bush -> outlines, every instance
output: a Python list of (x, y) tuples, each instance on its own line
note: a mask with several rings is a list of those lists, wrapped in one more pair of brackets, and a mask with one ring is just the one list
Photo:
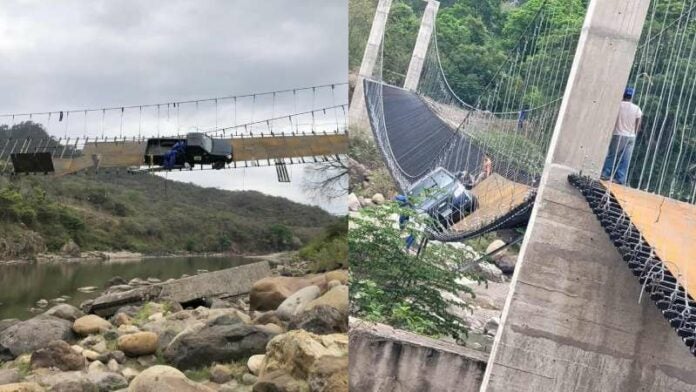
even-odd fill
[[(409, 234), (420, 237), (420, 228), (429, 223), (427, 219), (414, 214), (413, 210), (401, 208), (394, 201), (381, 206), (362, 209), (358, 215), (352, 218), (348, 239), (350, 249), (349, 258), (352, 279), (351, 284), (351, 303), (353, 315), (372, 321), (378, 321), (426, 335), (433, 336), (449, 335), (457, 339), (468, 332), (464, 322), (454, 311), (470, 308), (465, 301), (447, 300), (445, 296), (460, 297), (464, 294), (474, 297), (470, 288), (457, 282), (463, 275), (455, 269), (463, 262), (471, 262), (464, 253), (446, 245), (429, 246), (419, 255), (406, 249), (404, 237)], [(409, 220), (401, 229), (394, 218), (400, 215), (408, 216)]]
[(347, 267), (348, 261), (348, 244), (347, 240), (348, 222), (346, 217), (327, 227), (324, 233), (311, 241), (299, 251), (298, 255), (301, 259), (314, 262), (311, 267), (313, 272), (321, 272), (336, 269), (342, 267)]

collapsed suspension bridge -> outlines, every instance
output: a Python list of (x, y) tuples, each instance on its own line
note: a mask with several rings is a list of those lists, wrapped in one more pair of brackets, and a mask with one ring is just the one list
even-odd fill
[[(564, 11), (553, 1), (544, 1), (502, 65), (475, 103), (466, 103), (456, 95), (442, 70), (448, 56), (438, 51), (436, 20), (429, 0), (418, 39), (412, 61), (422, 58), (416, 85), (395, 86), (388, 83), (384, 34), (389, 2), (381, 0), (363, 61), (361, 90), (373, 135), (389, 171), (402, 193), (410, 194), (442, 167), (467, 186), (478, 201), (477, 208), (453, 215), (448, 212), (459, 208), (454, 197), (445, 200), (440, 211), (456, 218), (427, 229), (431, 238), (455, 242), (501, 228), (525, 225), (534, 203), (537, 219), (525, 243), (481, 391), (580, 390), (618, 390), (691, 391), (696, 385), (689, 377), (696, 364), (684, 361), (684, 352), (696, 355), (696, 274), (693, 262), (696, 255), (696, 115), (696, 78), (692, 77), (696, 52), (696, 0), (657, 0), (604, 2), (593, 0), (583, 28), (560, 15)], [(636, 102), (646, 113), (629, 167), (628, 182), (622, 186), (599, 178), (621, 93), (627, 84), (637, 87)], [(652, 317), (626, 312), (644, 297), (651, 298), (667, 322), (658, 328)], [(624, 284), (614, 272), (619, 266), (615, 253), (623, 259), (638, 284)], [(595, 216), (606, 232), (606, 240), (598, 239), (585, 211)], [(669, 336), (657, 332), (667, 324), (688, 348), (676, 348)], [(621, 67), (635, 52), (633, 67), (622, 76)], [(578, 189), (589, 205), (580, 205)], [(662, 346), (664, 355), (648, 348)], [(405, 80), (413, 80), (411, 66)], [(433, 34), (421, 34), (429, 25)], [(584, 239), (595, 243), (576, 244)]]

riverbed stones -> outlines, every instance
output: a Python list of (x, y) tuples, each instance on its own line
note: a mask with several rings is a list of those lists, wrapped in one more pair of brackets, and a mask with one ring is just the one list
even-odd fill
[[(506, 244), (505, 242), (499, 239), (496, 239), (489, 244), (486, 249), (486, 254), (490, 254), (501, 248), (505, 246)], [(503, 250), (491, 257), (498, 257), (498, 255), (501, 255), (505, 253), (505, 250)]]
[(95, 372), (106, 372), (107, 368), (105, 364), (100, 361), (96, 360), (95, 360), (88, 365), (88, 372), (92, 373)]
[(230, 314), (221, 316), (207, 322), (204, 326), (191, 330), (187, 330), (178, 335), (163, 352), (165, 360), (180, 369), (187, 369), (209, 364), (213, 362), (227, 362), (247, 358), (252, 355), (264, 353), (267, 343), (275, 334), (261, 326), (247, 324), (241, 319), (235, 315)]
[(321, 293), (321, 289), (317, 286), (312, 285), (301, 289), (291, 295), (279, 305), (275, 312), (278, 317), (283, 320), (289, 320), (305, 308), (310, 302), (319, 297)]
[(190, 380), (180, 371), (172, 367), (162, 365), (158, 365), (147, 369), (134, 378), (128, 388), (128, 392), (212, 392), (212, 389), (200, 384), (194, 382)]
[(125, 367), (121, 372), (121, 373), (128, 382), (132, 381), (140, 372), (132, 368), (128, 367)]
[(348, 359), (345, 357), (327, 357), (315, 363), (312, 370), (307, 379), (311, 391), (342, 392), (348, 392)]
[(241, 378), (241, 380), (242, 384), (247, 385), (254, 385), (258, 380), (258, 378), (254, 375), (250, 373), (244, 373)]
[(59, 304), (51, 308), (44, 313), (45, 315), (57, 317), (66, 320), (74, 322), (76, 320), (84, 316), (83, 312), (77, 308), (71, 305), (67, 304)]
[(78, 391), (85, 392), (99, 392), (98, 387), (87, 378), (87, 374), (79, 371), (71, 371), (67, 372), (55, 373), (44, 375), (39, 378), (39, 383), (47, 387), (48, 390), (52, 392), (74, 392)]
[(42, 392), (45, 390), (41, 386), (33, 382), (23, 382), (19, 383), (15, 383), (0, 385), (0, 392)]
[(43, 368), (56, 368), (63, 371), (80, 370), (84, 368), (86, 363), (85, 359), (81, 353), (75, 352), (69, 344), (61, 340), (56, 340), (51, 342), (45, 347), (38, 350), (32, 353), (30, 363), (32, 369)]
[(254, 283), (250, 292), (250, 306), (252, 310), (258, 310), (263, 311), (274, 310), (286, 299), (294, 293), (303, 288), (311, 285), (310, 281), (303, 278), (278, 276), (264, 278)]
[(487, 335), (494, 336), (495, 336), (496, 333), (500, 323), (500, 319), (497, 317), (493, 317), (487, 321), (484, 326), (484, 331)]
[(231, 370), (228, 367), (218, 364), (211, 368), (210, 373), (210, 381), (219, 384), (223, 384), (231, 380), (233, 375)]
[(301, 330), (295, 330), (276, 337), (269, 342), (258, 382), (255, 386), (255, 391), (267, 391), (288, 390), (296, 385), (307, 385), (311, 383), (322, 388), (312, 389), (317, 391), (348, 392), (348, 338), (347, 334), (317, 335)]
[(98, 359), (99, 355), (100, 354), (95, 351), (87, 349), (84, 349), (81, 353), (87, 360), (91, 361), (95, 361)]
[(73, 331), (79, 335), (86, 336), (92, 334), (97, 334), (105, 332), (111, 328), (111, 324), (106, 320), (96, 315), (86, 315), (75, 320), (73, 327)]
[(80, 341), (80, 345), (84, 347), (84, 348), (88, 348), (98, 353), (102, 353), (107, 351), (107, 347), (106, 340), (102, 335), (89, 335), (89, 336)]
[(125, 353), (119, 350), (113, 350), (115, 351), (110, 351), (99, 355), (97, 359), (105, 363), (115, 360), (117, 363), (121, 364), (125, 363), (126, 359), (127, 359)]
[(354, 193), (350, 193), (348, 196), (347, 204), (349, 211), (356, 212), (360, 209), (361, 206), (358, 198)]
[(304, 311), (294, 317), (288, 325), (288, 330), (293, 330), (300, 329), (317, 334), (322, 334), (344, 333), (348, 331), (348, 318), (338, 310), (330, 306), (324, 305), (319, 305)]
[(330, 282), (336, 280), (340, 282), (342, 284), (347, 284), (349, 279), (349, 274), (347, 270), (333, 270), (335, 271), (330, 271), (325, 274), (325, 275), (327, 282)]
[(328, 306), (337, 310), (347, 319), (349, 307), (349, 301), (348, 297), (349, 293), (348, 287), (344, 285), (340, 285), (333, 288), (320, 297), (310, 302), (305, 309), (308, 310), (312, 309), (318, 306)]
[(31, 319), (19, 322), (0, 332), (0, 357), (4, 352), (9, 353), (14, 357), (24, 353), (30, 353), (48, 345), (51, 341), (58, 340), (63, 340), (67, 342), (72, 342), (75, 338), (72, 328), (72, 323), (66, 320), (51, 316), (44, 315), (40, 315)]
[(158, 335), (155, 333), (146, 331), (144, 332), (138, 332), (121, 336), (118, 339), (117, 343), (119, 350), (123, 351), (126, 355), (131, 357), (138, 356), (147, 355), (155, 353), (158, 347)]
[(379, 205), (383, 204), (385, 202), (385, 198), (383, 194), (379, 193), (377, 193), (373, 195), (371, 199), (374, 204)]
[(265, 354), (256, 354), (258, 355), (253, 355), (249, 358), (247, 362), (247, 366), (250, 372), (253, 374), (258, 376), (260, 372), (261, 368), (262, 365), (265, 358)]
[(133, 322), (132, 318), (127, 314), (122, 312), (119, 312), (113, 317), (113, 321), (114, 325), (118, 327), (122, 325), (131, 325)]
[(114, 372), (106, 371), (88, 371), (87, 377), (93, 384), (97, 386), (99, 392), (103, 392), (114, 391), (124, 388), (128, 387), (128, 381), (121, 375)]
[(111, 372), (117, 372), (120, 370), (120, 366), (118, 362), (114, 359), (110, 359), (107, 363), (106, 365), (108, 370)]
[(2, 385), (20, 382), (21, 378), (18, 370), (13, 368), (6, 369), (0, 369), (0, 385)]
[(309, 385), (307, 381), (300, 379), (294, 377), (286, 371), (282, 370), (275, 370), (265, 374), (259, 378), (253, 389), (253, 392), (274, 392), (278, 391), (291, 392), (296, 392), (309, 391)]
[(517, 261), (518, 255), (506, 254), (499, 258), (496, 258), (494, 263), (504, 274), (511, 275), (514, 271)]
[(496, 282), (501, 283), (505, 281), (502, 271), (498, 267), (493, 264), (485, 262), (481, 262), (476, 265), (476, 272), (483, 278), (488, 281)]
[(20, 322), (20, 320), (18, 319), (2, 319), (4, 320), (0, 320), (0, 332), (1, 332), (10, 327)]

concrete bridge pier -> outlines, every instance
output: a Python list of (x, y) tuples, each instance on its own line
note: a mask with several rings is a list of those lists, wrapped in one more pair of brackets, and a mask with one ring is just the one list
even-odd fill
[(351, 129), (363, 130), (367, 130), (370, 126), (365, 103), (363, 83), (363, 79), (373, 75), (375, 65), (381, 54), (380, 50), (391, 5), (392, 0), (379, 0), (362, 60), (349, 108), (349, 125)]
[(436, 21), (436, 17), (439, 7), (440, 2), (432, 0), (425, 0), (427, 3), (422, 19), (417, 39), (409, 65), (403, 87), (408, 90), (413, 91), (417, 90), (428, 49), (434, 29)]
[(627, 81), (650, 1), (646, 0), (591, 0), (549, 151), (537, 198), (493, 348), (480, 391), (487, 392), (543, 391), (548, 392), (592, 392), (601, 391), (624, 392), (679, 392), (696, 391), (696, 360), (650, 301), (638, 303), (640, 285), (624, 263), (579, 192), (568, 184), (567, 174), (574, 173), (598, 174), (605, 155), (623, 91)]

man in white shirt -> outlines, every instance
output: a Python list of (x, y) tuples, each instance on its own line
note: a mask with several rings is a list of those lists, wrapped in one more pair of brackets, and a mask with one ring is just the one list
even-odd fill
[(621, 103), (612, 138), (608, 153), (603, 168), (601, 178), (604, 180), (612, 180), (616, 183), (621, 184), (626, 184), (629, 165), (635, 144), (636, 136), (639, 130), (643, 113), (639, 107), (632, 102), (635, 91), (633, 88), (629, 87), (625, 89), (623, 100)]

